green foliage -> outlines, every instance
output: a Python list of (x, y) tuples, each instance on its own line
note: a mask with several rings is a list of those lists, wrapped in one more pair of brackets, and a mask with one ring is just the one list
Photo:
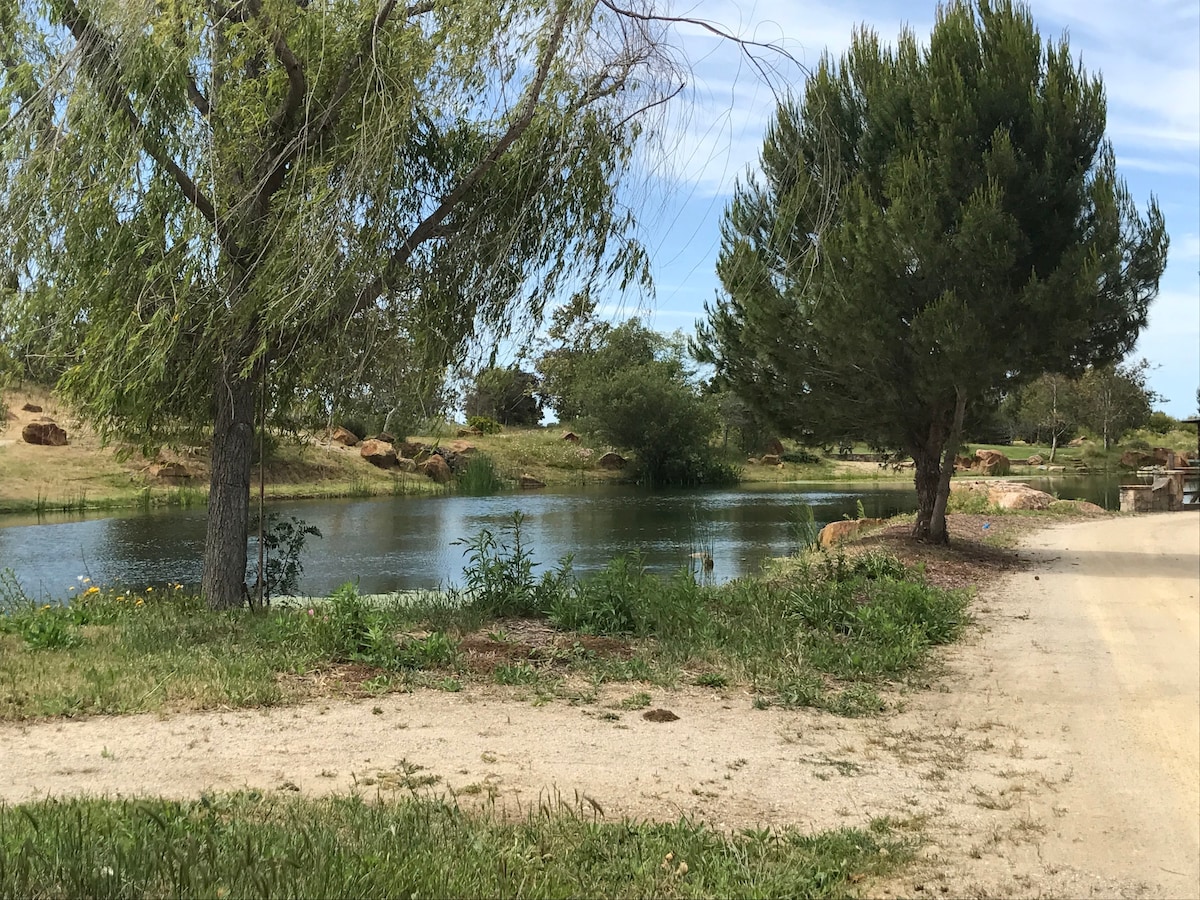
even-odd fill
[(456, 545), (465, 546), (464, 553), (468, 560), (464, 570), (465, 584), (470, 604), (490, 617), (544, 615), (553, 599), (567, 582), (570, 572), (570, 558), (564, 560), (557, 571), (544, 573), (540, 580), (534, 576), (533, 552), (523, 543), (521, 531), (523, 519), (521, 512), (514, 512), (509, 523), (498, 536), (489, 529), (483, 529), (474, 538), (457, 541)]
[(785, 451), (780, 458), (783, 462), (795, 464), (802, 464), (807, 465), (820, 463), (822, 460), (820, 455), (814, 451), (803, 448), (796, 448), (798, 449)]
[(1179, 420), (1160, 410), (1152, 411), (1145, 424), (1145, 426), (1148, 430), (1157, 434), (1165, 435), (1175, 430), (1180, 427)]
[(498, 433), (504, 428), (498, 421), (488, 416), (473, 415), (467, 417), (467, 424), (469, 428), (476, 429), (485, 434), (493, 434)]
[(491, 457), (482, 453), (473, 453), (468, 459), (466, 464), (456, 476), (456, 484), (460, 492), (472, 496), (484, 496), (493, 494), (505, 487), (506, 483), (498, 471)]
[[(274, 513), (268, 513), (263, 534), (265, 578), (261, 576), (264, 602), (268, 602), (272, 596), (289, 595), (297, 591), (303, 570), (302, 556), (308, 537), (324, 537), (319, 529), (294, 516), (281, 517)], [(257, 602), (257, 584), (251, 594), (252, 605)], [(257, 525), (253, 528), (257, 533)]]
[(540, 423), (542, 415), (541, 403), (537, 393), (539, 385), (537, 377), (514, 366), (505, 368), (493, 367), (480, 372), (465, 401), (465, 411), (469, 417), (484, 417), (493, 419), (504, 425), (534, 426)]
[(549, 610), (550, 620), (561, 628), (593, 634), (613, 635), (652, 636), (667, 640), (696, 635), (705, 629), (707, 621), (702, 589), (688, 571), (681, 571), (665, 580), (648, 573), (637, 557), (622, 556), (612, 560), (604, 570), (573, 585), (572, 589), (560, 592), (554, 599)]
[(814, 511), (811, 505), (806, 503), (797, 505), (789, 510), (787, 529), (789, 537), (799, 552), (813, 551), (819, 547), (819, 536), (821, 528), (817, 524)]
[(1144, 425), (1150, 420), (1152, 403), (1161, 398), (1147, 386), (1146, 379), (1149, 363), (1144, 359), (1134, 363), (1117, 366), (1090, 367), (1079, 380), (1077, 401), (1081, 423), (1100, 437), (1106, 451), (1129, 431)]
[(826, 898), (848, 896), (860, 878), (888, 874), (911, 857), (912, 848), (877, 821), (867, 830), (843, 829), (812, 834), (786, 829), (728, 835), (687, 820), (669, 823), (599, 821), (592, 809), (552, 799), (524, 819), (481, 816), (445, 803), (410, 795), (370, 803), (352, 795), (318, 799), (251, 792), (181, 802), (155, 799), (85, 799), (51, 800), (0, 808), (0, 895), (13, 897), (286, 896), (318, 897), (385, 896), (529, 897), (734, 896)]
[(726, 212), (718, 270), (723, 290), (699, 332), (694, 352), (717, 367), (716, 379), (799, 439), (807, 432), (823, 443), (846, 435), (905, 451), (915, 461), (919, 506), (915, 534), (944, 540), (945, 523), (937, 508), (947, 495), (942, 451), (958, 446), (969, 410), (988, 411), (1001, 397), (1049, 370), (1073, 373), (1118, 361), (1135, 343), (1165, 267), (1168, 238), (1155, 200), (1141, 217), (1116, 171), (1115, 154), (1106, 139), (1104, 86), (1073, 61), (1066, 41), (1043, 41), (1026, 6), (1004, 2), (942, 5), (926, 48), (908, 30), (892, 45), (865, 29), (857, 30), (845, 56), (824, 58), (799, 96), (781, 100), (764, 141), (759, 171), (740, 184)]
[(699, 394), (684, 363), (682, 343), (649, 330), (636, 317), (607, 331), (598, 349), (576, 361), (578, 375), (570, 394), (582, 417), (582, 424), (615, 446), (635, 452), (640, 479), (652, 485), (715, 483), (730, 483), (737, 480), (736, 470), (715, 460), (710, 441), (717, 424), (714, 410)]

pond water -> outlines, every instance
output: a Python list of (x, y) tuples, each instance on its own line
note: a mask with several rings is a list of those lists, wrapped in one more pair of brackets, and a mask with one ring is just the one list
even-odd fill
[[(543, 491), (480, 497), (448, 496), (305, 501), (270, 504), (270, 512), (299, 518), (320, 529), (324, 537), (308, 539), (300, 593), (321, 595), (350, 580), (368, 594), (461, 584), (466, 547), (459, 543), (487, 529), (501, 537), (518, 511), (523, 517), (521, 537), (541, 571), (571, 553), (576, 571), (594, 571), (621, 554), (638, 553), (651, 570), (667, 573), (689, 564), (692, 552), (709, 552), (714, 560), (714, 578), (724, 580), (758, 572), (764, 559), (794, 552), (796, 545), (790, 526), (805, 505), (811, 507), (818, 525), (854, 515), (860, 501), (867, 516), (888, 516), (915, 509), (915, 493), (910, 484), (872, 483), (798, 484), (736, 489), (650, 492), (628, 487)], [(141, 587), (179, 581), (189, 585), (199, 582), (204, 534), (204, 510), (162, 511), (92, 518), (76, 516), (0, 517), (0, 570), (11, 568), (30, 596), (64, 598), (83, 575), (99, 584)], [(1061, 478), (1033, 482), (1066, 498), (1086, 498), (1111, 508), (1118, 503), (1116, 480)]]

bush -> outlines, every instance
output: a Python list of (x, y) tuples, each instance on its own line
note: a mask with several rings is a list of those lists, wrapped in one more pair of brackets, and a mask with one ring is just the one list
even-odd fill
[(493, 418), (489, 416), (479, 415), (472, 415), (467, 418), (467, 426), (477, 430), (485, 434), (494, 434), (500, 432), (503, 426)]
[(468, 458), (466, 466), (457, 474), (456, 481), (459, 491), (470, 496), (487, 496), (495, 493), (505, 487), (505, 482), (497, 470), (491, 457), (481, 453), (475, 453)]
[(821, 462), (821, 457), (816, 453), (807, 449), (802, 448), (798, 448), (794, 450), (787, 451), (780, 457), (783, 462), (795, 464), (813, 464)]

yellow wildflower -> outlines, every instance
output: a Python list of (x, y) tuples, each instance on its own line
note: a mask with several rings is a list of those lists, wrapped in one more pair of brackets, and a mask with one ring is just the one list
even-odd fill
[(153, 591), (153, 587), (152, 586), (148, 586), (146, 589), (147, 594), (148, 593)]
[(100, 588), (92, 584), (85, 593), (89, 595), (91, 594), (100, 593)]
[(141, 606), (144, 604), (144, 600), (142, 598), (138, 598), (136, 601), (135, 606)]
[(46, 604), (41, 607), (43, 611), (44, 610), (48, 610), (52, 607), (51, 606), (50, 604)]

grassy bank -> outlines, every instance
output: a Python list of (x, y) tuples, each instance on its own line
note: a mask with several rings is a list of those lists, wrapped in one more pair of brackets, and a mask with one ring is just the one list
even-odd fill
[(214, 612), (181, 589), (136, 591), (86, 586), (65, 605), (34, 602), (9, 577), (2, 588), (4, 613), (0, 618), (0, 651), (6, 662), (0, 689), (0, 719), (15, 720), (61, 715), (280, 705), (313, 697), (314, 684), (360, 696), (420, 686), (454, 691), (471, 682), (517, 686), (531, 697), (590, 699), (607, 683), (694, 684), (750, 690), (755, 705), (813, 706), (852, 716), (881, 710), (889, 689), (920, 672), (930, 647), (953, 640), (964, 623), (966, 594), (927, 585), (920, 575), (885, 553), (816, 555), (793, 563), (783, 575), (716, 586), (683, 572), (667, 579), (645, 572), (635, 559), (617, 558), (606, 570), (585, 579), (564, 567), (536, 579), (516, 521), (505, 534), (481, 534), (472, 545), (465, 590), (395, 604), (368, 603), (349, 586), (309, 608)]
[(505, 822), (463, 812), (451, 805), (415, 798), (370, 804), (353, 797), (314, 800), (280, 795), (234, 794), (185, 803), (154, 800), (95, 800), (47, 801), (0, 809), (0, 896), (45, 898), (194, 896), (407, 897), (839, 897), (852, 895), (858, 882), (893, 871), (911, 856), (911, 846), (882, 820), (866, 831), (846, 829), (807, 836), (792, 830), (746, 832), (728, 838), (698, 824), (605, 823), (577, 808), (547, 802), (523, 821)]

